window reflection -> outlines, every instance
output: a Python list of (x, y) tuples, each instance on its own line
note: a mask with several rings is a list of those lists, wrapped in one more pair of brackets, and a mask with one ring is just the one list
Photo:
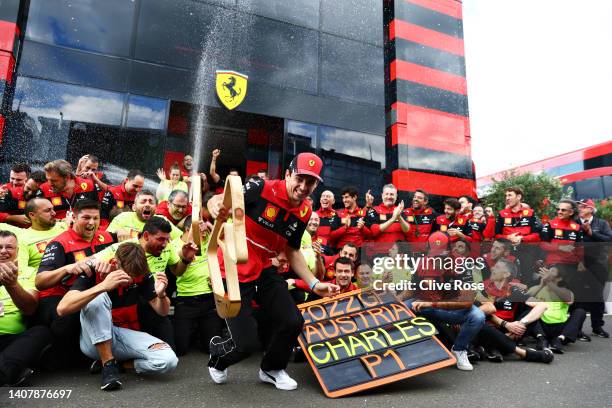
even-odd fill
[(135, 2), (127, 0), (107, 0), (101, 1), (71, 0), (30, 0), (26, 37), (33, 40), (75, 48), (123, 56), (129, 55), (130, 42), (135, 6)]
[(166, 113), (168, 102), (169, 101), (160, 99), (134, 95), (129, 95), (128, 102), (127, 121), (126, 123), (128, 127), (133, 128), (156, 129), (165, 129)]
[(263, 1), (257, 0), (238, 0), (238, 9), (245, 12), (256, 14), (278, 20), (287, 22), (314, 29), (318, 29), (319, 25), (319, 2), (311, 0), (267, 0)]
[(332, 33), (378, 45), (383, 45), (383, 1), (377, 0), (321, 0), (321, 25), (323, 31)]
[(287, 133), (285, 141), (285, 151), (288, 163), (296, 155), (303, 152), (316, 152), (316, 142), (317, 126), (306, 123), (294, 121), (287, 121)]

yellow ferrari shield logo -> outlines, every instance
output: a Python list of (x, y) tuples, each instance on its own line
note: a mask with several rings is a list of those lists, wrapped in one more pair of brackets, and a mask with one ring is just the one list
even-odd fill
[(240, 105), (245, 98), (247, 91), (248, 76), (234, 71), (218, 70), (216, 72), (216, 91), (220, 101), (227, 108), (231, 110)]

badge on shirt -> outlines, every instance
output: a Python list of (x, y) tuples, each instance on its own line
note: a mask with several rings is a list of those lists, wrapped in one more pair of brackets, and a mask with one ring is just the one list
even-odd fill
[(380, 220), (383, 221), (387, 220), (387, 216), (384, 214), (380, 214), (379, 217)]
[(459, 225), (463, 225), (464, 221), (464, 219), (462, 218), (460, 218), (457, 220)]
[(573, 230), (578, 230), (578, 225), (574, 223), (571, 223), (570, 226)]
[(441, 227), (440, 225), (440, 231), (445, 232), (447, 231), (448, 227), (446, 225), (442, 225)]
[(117, 201), (116, 204), (117, 207), (121, 209), (122, 208), (124, 207), (124, 201)]
[(271, 204), (268, 204), (265, 209), (262, 215), (264, 218), (272, 222), (275, 221), (276, 216), (278, 215), (279, 209)]
[(523, 215), (525, 216), (529, 214), (529, 210), (528, 209), (524, 209), (523, 211)]
[(505, 224), (510, 224), (512, 223), (512, 219), (510, 218), (505, 218), (504, 221)]
[(45, 250), (48, 243), (48, 241), (44, 241), (36, 244), (36, 247), (39, 253), (44, 253)]
[(563, 230), (561, 229), (555, 229), (555, 236), (563, 236)]
[(302, 218), (306, 215), (308, 211), (308, 207), (307, 206), (303, 206), (305, 207), (300, 211), (300, 217), (302, 217)]
[(87, 183), (84, 182), (80, 184), (80, 186), (82, 190), (86, 190), (87, 188)]
[(79, 262), (83, 260), (87, 257), (84, 251), (79, 251), (74, 253), (75, 262)]
[(51, 200), (51, 201), (54, 206), (58, 206), (61, 205), (62, 202), (61, 197), (53, 197)]
[(414, 216), (408, 216), (407, 218), (408, 222), (414, 222)]
[(18, 201), (18, 208), (20, 209), (24, 209), (26, 205), (26, 201), (22, 200)]

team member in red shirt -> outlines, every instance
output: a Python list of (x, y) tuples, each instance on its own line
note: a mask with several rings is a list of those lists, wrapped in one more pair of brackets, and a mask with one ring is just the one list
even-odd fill
[[(338, 290), (337, 285), (319, 282), (310, 272), (300, 251), (302, 238), (312, 210), (306, 202), (306, 198), (313, 192), (320, 180), (323, 163), (319, 157), (311, 153), (301, 153), (292, 160), (283, 180), (261, 180), (249, 182), (244, 186), (245, 220), (249, 256), (247, 264), (238, 265), (238, 271), (242, 303), (239, 315), (226, 321), (232, 337), (225, 340), (217, 336), (211, 340), (209, 370), (214, 383), (223, 383), (227, 381), (227, 367), (244, 359), (259, 347), (257, 339), (257, 325), (253, 315), (252, 301), (256, 296), (261, 313), (265, 314), (273, 331), (262, 360), (259, 377), (262, 381), (274, 384), (279, 390), (294, 390), (298, 385), (285, 371), (294, 345), (303, 325), (303, 319), (287, 289), (287, 283), (272, 264), (271, 259), (284, 251), (292, 269), (300, 278), (308, 283), (310, 289), (320, 296), (334, 295)], [(212, 218), (226, 218), (229, 209), (224, 208), (221, 195), (216, 195), (209, 200), (207, 205)]]
[(371, 234), (370, 238), (372, 242), (383, 243), (386, 245), (377, 245), (375, 249), (376, 253), (387, 253), (389, 249), (395, 242), (408, 240), (409, 236), (410, 225), (405, 218), (403, 201), (398, 205), (395, 204), (397, 200), (397, 188), (392, 184), (386, 184), (382, 190), (382, 203), (374, 207), (367, 212), (366, 225), (369, 229)]
[(520, 260), (520, 274), (519, 279), (530, 287), (538, 282), (537, 271), (532, 268), (538, 256), (539, 250), (535, 245), (529, 245), (540, 241), (537, 219), (533, 210), (524, 206), (522, 202), (523, 196), (523, 192), (521, 188), (516, 186), (505, 189), (505, 198), (506, 208), (500, 211), (496, 219), (495, 230), (495, 238), (506, 238), (512, 242), (514, 255)]
[[(545, 264), (549, 265), (556, 264), (557, 267), (564, 266), (562, 272), (567, 273), (568, 267), (573, 273), (577, 267), (584, 272), (585, 269), (583, 263), (583, 249), (580, 245), (583, 239), (582, 227), (579, 222), (575, 221), (573, 218), (575, 211), (574, 203), (570, 200), (561, 200), (558, 205), (557, 212), (557, 216), (543, 226), (540, 236), (542, 241), (541, 246), (546, 252)], [(574, 281), (575, 273), (567, 279), (571, 285)]]
[(101, 202), (101, 215), (104, 222), (101, 223), (104, 227), (108, 225), (108, 220), (113, 210), (118, 210), (122, 211), (125, 208), (130, 208), (134, 203), (136, 194), (142, 190), (145, 182), (145, 177), (143, 172), (139, 170), (130, 170), (127, 175), (126, 179), (120, 185), (114, 186), (110, 186), (106, 192), (105, 192)]
[(61, 299), (67, 292), (78, 275), (82, 273), (91, 274), (91, 264), (88, 257), (110, 245), (115, 241), (115, 237), (106, 231), (99, 231), (100, 213), (98, 201), (89, 200), (80, 200), (74, 207), (75, 214), (73, 226), (53, 239), (46, 246), (36, 277), (36, 286), (39, 291), (40, 302), (37, 317), (39, 322), (50, 327), (54, 337), (54, 345), (60, 345), (59, 350), (78, 350), (78, 343), (80, 328), (79, 313), (58, 317), (56, 309)]
[(405, 210), (406, 219), (410, 226), (409, 241), (414, 242), (427, 243), (429, 235), (430, 234), (437, 215), (432, 208), (428, 206), (428, 194), (424, 191), (419, 189), (414, 192), (412, 203), (412, 207)]
[(100, 196), (99, 198), (101, 201), (104, 190), (105, 192), (110, 186), (108, 181), (105, 176), (103, 172), (98, 171), (100, 163), (98, 157), (92, 154), (85, 154), (79, 161), (77, 165), (76, 175), (81, 178), (90, 179), (94, 182), (100, 192)]
[(468, 223), (469, 219), (463, 215), (459, 214), (461, 206), (457, 199), (449, 198), (444, 201), (444, 214), (437, 217), (434, 225), (432, 231), (440, 231), (448, 234), (453, 242), (459, 239), (463, 239), (469, 242), (472, 242), (470, 225)]
[(329, 246), (329, 242), (327, 238), (319, 235), (320, 225), (320, 218), (318, 214), (313, 211), (307, 225), (306, 231), (311, 235), (312, 242), (315, 252), (327, 255), (331, 255), (332, 251)]
[(6, 222), (26, 229), (29, 225), (29, 221), (24, 214), (24, 210), (26, 202), (24, 195), (24, 187), (31, 172), (30, 166), (24, 163), (17, 163), (11, 168), (10, 175), (10, 181), (0, 187), (0, 222)]
[(87, 179), (75, 176), (72, 171), (72, 166), (66, 160), (56, 160), (46, 164), (44, 168), (47, 181), (40, 186), (37, 196), (46, 198), (50, 200), (54, 207), (57, 219), (65, 219), (68, 211), (72, 209), (78, 201), (86, 199), (98, 201), (98, 189), (92, 179)]
[(179, 190), (175, 190), (170, 193), (167, 201), (164, 201), (158, 204), (155, 214), (157, 215), (161, 215), (168, 219), (172, 224), (177, 225), (181, 224), (187, 216), (191, 215), (192, 208), (190, 204), (188, 195), (185, 191)]
[(353, 187), (345, 187), (342, 192), (342, 200), (345, 208), (336, 212), (340, 220), (338, 227), (331, 232), (332, 241), (337, 249), (342, 248), (347, 243), (352, 243), (359, 248), (363, 245), (364, 240), (371, 234), (365, 223), (365, 218), (367, 211), (364, 209), (360, 209), (357, 205), (358, 191)]
[(354, 276), (354, 272), (355, 266), (352, 260), (348, 258), (344, 257), (339, 257), (334, 263), (334, 280), (331, 282), (338, 285), (340, 289), (340, 293), (344, 293), (359, 289), (356, 285), (351, 282)]
[(331, 231), (340, 227), (340, 218), (338, 217), (336, 212), (333, 208), (335, 201), (334, 195), (330, 190), (326, 190), (321, 193), (320, 200), (320, 207), (317, 213), (320, 219), (317, 235), (327, 241), (327, 245), (331, 245)]
[(460, 203), (461, 207), (459, 213), (460, 214), (465, 216), (466, 218), (471, 219), (472, 217), (472, 213), (475, 202), (474, 202), (473, 198), (472, 198), (468, 196), (462, 196), (458, 198), (458, 202)]

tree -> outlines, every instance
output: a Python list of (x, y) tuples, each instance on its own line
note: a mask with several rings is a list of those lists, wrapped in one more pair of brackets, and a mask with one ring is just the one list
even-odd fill
[(505, 208), (505, 191), (507, 187), (518, 186), (524, 191), (523, 202), (529, 204), (539, 218), (543, 218), (543, 221), (554, 218), (556, 214), (556, 206), (559, 200), (565, 198), (571, 198), (571, 191), (567, 191), (564, 195), (562, 185), (558, 179), (545, 173), (536, 174), (530, 173), (517, 174), (513, 172), (505, 172), (501, 180), (493, 179), (493, 182), (482, 201), (496, 210)]
[(598, 202), (596, 202), (596, 206), (597, 210), (596, 216), (605, 220), (609, 222), (607, 223), (612, 223), (612, 199), (605, 199), (607, 200), (602, 200)]

